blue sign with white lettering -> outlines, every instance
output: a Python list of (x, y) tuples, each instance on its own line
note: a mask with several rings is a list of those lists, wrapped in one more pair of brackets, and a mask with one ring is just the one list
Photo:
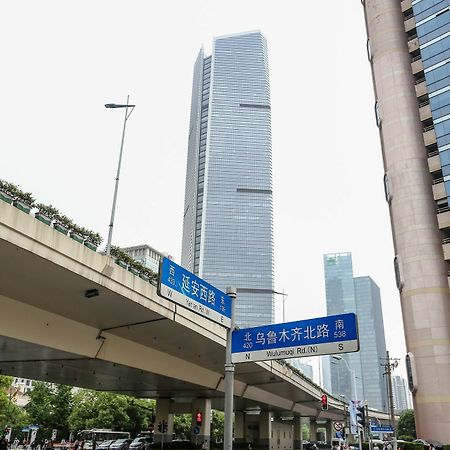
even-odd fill
[(392, 433), (394, 432), (394, 428), (393, 427), (389, 425), (383, 426), (372, 426), (371, 424), (371, 431), (373, 432)]
[(182, 267), (169, 259), (164, 257), (160, 263), (158, 287), (158, 295), (183, 306), (192, 311), (229, 328), (231, 325), (231, 298), (223, 292)]
[(318, 355), (354, 352), (359, 350), (357, 319), (356, 314), (352, 313), (343, 314), (312, 319), (236, 330), (232, 331), (232, 362), (245, 362), (275, 359), (295, 358)]

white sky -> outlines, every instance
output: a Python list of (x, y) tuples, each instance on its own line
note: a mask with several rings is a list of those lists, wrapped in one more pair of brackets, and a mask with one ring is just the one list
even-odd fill
[[(147, 243), (180, 259), (186, 159), (193, 63), (202, 43), (209, 53), (214, 36), (261, 28), (268, 41), (272, 106), (276, 290), (287, 292), (286, 320), (294, 320), (325, 315), (325, 295), (322, 253), (352, 251), (355, 276), (370, 275), (381, 288), (387, 344), (392, 356), (405, 356), (402, 320), (393, 271), (393, 249), (387, 205), (384, 200), (382, 158), (373, 109), (374, 101), (370, 69), (365, 50), (366, 38), (362, 8), (359, 1), (188, 0), (156, 1), (79, 0), (75, 2), (19, 0), (0, 3), (0, 40), (2, 44), (2, 96), (0, 146), (0, 177), (32, 192), (39, 201), (56, 206), (78, 224), (107, 235), (123, 116), (121, 110), (106, 110), (103, 105), (108, 102), (125, 102), (128, 92), (137, 106), (128, 122), (113, 243), (122, 246)], [(277, 297), (277, 320), (281, 322), (281, 297)]]

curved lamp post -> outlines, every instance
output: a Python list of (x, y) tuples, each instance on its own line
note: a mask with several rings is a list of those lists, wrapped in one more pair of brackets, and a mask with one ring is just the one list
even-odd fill
[(106, 249), (106, 253), (109, 257), (111, 250), (111, 244), (114, 221), (118, 189), (120, 172), (124, 141), (126, 126), (127, 121), (135, 107), (135, 105), (129, 105), (129, 96), (128, 94), (126, 104), (117, 104), (113, 103), (105, 104), (105, 108), (125, 108), (125, 113), (124, 120), (121, 143), (118, 164), (117, 173), (115, 183), (115, 187), (112, 207), (107, 244)]

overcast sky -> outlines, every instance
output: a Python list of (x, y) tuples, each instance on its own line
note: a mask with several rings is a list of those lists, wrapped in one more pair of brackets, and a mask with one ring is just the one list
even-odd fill
[[(272, 108), (276, 290), (287, 292), (286, 315), (288, 321), (325, 315), (325, 293), (322, 254), (329, 252), (352, 251), (355, 276), (370, 275), (381, 288), (387, 344), (392, 356), (404, 357), (405, 350), (400, 305), (393, 274), (393, 250), (388, 211), (382, 187), (383, 167), (378, 132), (375, 125), (371, 76), (365, 48), (366, 40), (363, 11), (359, 1), (240, 0), (104, 1), (16, 0), (0, 4), (0, 37), (2, 44), (2, 96), (0, 146), (0, 177), (32, 192), (39, 201), (56, 206), (78, 224), (100, 232), (106, 240), (123, 119), (122, 110), (105, 110), (104, 102), (125, 102), (128, 93), (137, 106), (128, 122), (113, 242), (121, 247), (146, 243), (180, 260), (185, 176), (193, 63), (202, 44), (209, 54), (214, 36), (260, 29), (268, 40)], [(277, 297), (277, 320), (281, 322), (281, 297)]]

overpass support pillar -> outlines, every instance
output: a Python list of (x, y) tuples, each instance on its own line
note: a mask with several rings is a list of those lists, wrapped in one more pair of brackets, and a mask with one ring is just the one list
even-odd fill
[(203, 441), (207, 440), (207, 448), (210, 449), (210, 439), (211, 417), (211, 399), (204, 398), (200, 398), (192, 401), (192, 430), (196, 429), (197, 425), (196, 419), (197, 413), (202, 413), (202, 424), (198, 426), (199, 430), (199, 434), (191, 433), (191, 442), (201, 445)]
[(234, 417), (234, 442), (237, 443), (244, 443), (246, 438), (245, 433), (245, 413), (242, 411), (236, 411)]
[(261, 411), (259, 418), (259, 434), (258, 447), (265, 449), (271, 449), (272, 439), (272, 427), (273, 413), (271, 412)]
[(309, 438), (310, 442), (317, 442), (317, 424), (315, 421), (311, 420), (310, 419), (309, 426)]
[(326, 442), (331, 445), (331, 441), (334, 435), (334, 431), (333, 422), (331, 421), (327, 421), (325, 425), (326, 435)]
[(293, 448), (295, 449), (299, 449), (303, 450), (303, 443), (302, 428), (304, 424), (305, 424), (307, 419), (299, 416), (295, 416), (293, 420), (294, 431), (294, 435)]
[[(165, 442), (171, 442), (173, 434), (173, 414), (170, 413), (171, 409), (171, 400), (166, 398), (157, 399), (156, 408), (155, 428), (154, 433), (154, 443), (160, 443), (163, 437)], [(163, 422), (167, 423), (167, 432), (163, 434), (158, 431), (158, 424)]]

